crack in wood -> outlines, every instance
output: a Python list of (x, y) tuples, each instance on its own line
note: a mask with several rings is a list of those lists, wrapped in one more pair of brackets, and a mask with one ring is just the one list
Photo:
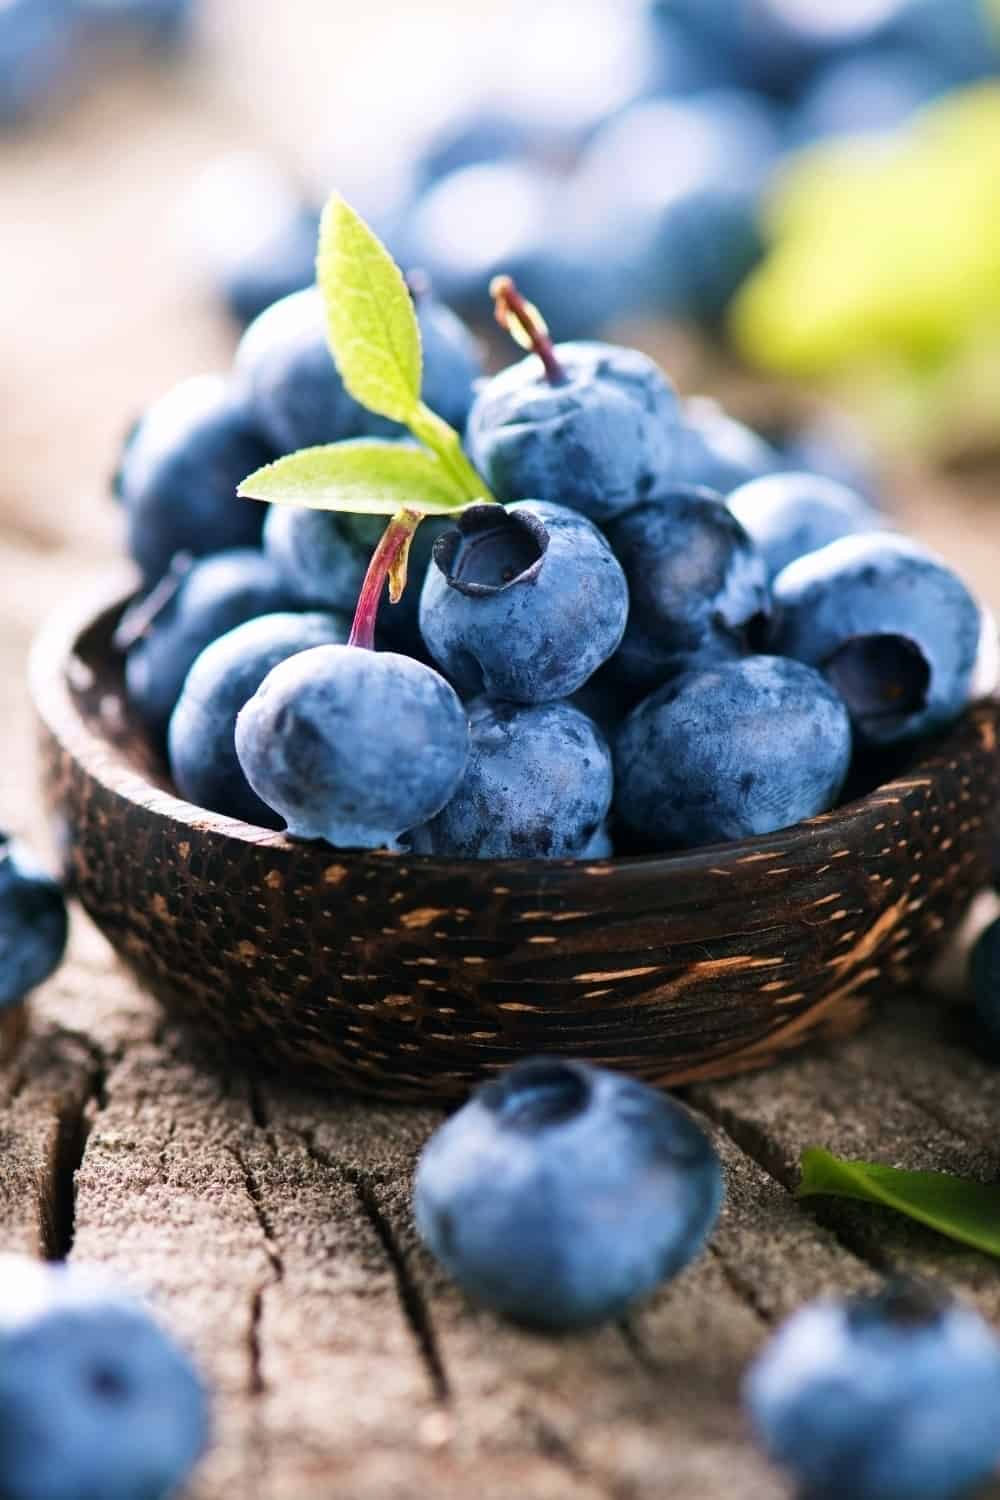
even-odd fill
[(47, 1166), (47, 1174), (41, 1199), (42, 1208), (40, 1227), (41, 1253), (49, 1261), (65, 1261), (73, 1248), (76, 1226), (76, 1175), (83, 1161), (87, 1143), (97, 1117), (106, 1104), (107, 1062), (91, 1039), (80, 1038), (92, 1060), (93, 1068), (87, 1082), (87, 1089), (81, 1097), (59, 1110), (55, 1140)]
[(357, 1168), (333, 1159), (317, 1145), (312, 1131), (294, 1127), (312, 1159), (327, 1170), (339, 1173), (355, 1190), (361, 1210), (374, 1231), (393, 1275), (400, 1307), (428, 1376), (435, 1399), (445, 1406), (451, 1402), (451, 1387), (429, 1306), (417, 1279), (412, 1275), (405, 1249), (398, 1239), (390, 1219), (383, 1211), (375, 1191), (378, 1177), (360, 1172)]

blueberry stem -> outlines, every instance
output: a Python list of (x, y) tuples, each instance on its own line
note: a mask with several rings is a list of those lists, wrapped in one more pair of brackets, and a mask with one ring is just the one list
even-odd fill
[(374, 635), (377, 615), (385, 584), (389, 582), (391, 603), (398, 603), (405, 587), (407, 563), (411, 541), (424, 517), (422, 512), (405, 508), (394, 516), (388, 525), (370, 561), (360, 592), (348, 644), (364, 649), (374, 649)]
[(523, 298), (511, 276), (503, 275), (494, 278), (490, 286), (490, 294), (494, 301), (496, 322), (522, 346), (534, 352), (542, 362), (549, 383), (554, 386), (566, 383), (567, 377), (555, 353), (554, 346), (546, 324), (537, 308)]

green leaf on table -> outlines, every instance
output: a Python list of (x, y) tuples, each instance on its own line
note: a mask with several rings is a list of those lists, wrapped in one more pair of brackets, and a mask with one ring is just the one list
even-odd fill
[(394, 515), (404, 508), (430, 515), (459, 512), (469, 500), (453, 476), (434, 455), (418, 447), (371, 439), (359, 439), (300, 450), (259, 469), (243, 481), (237, 490), (240, 497), (284, 505), (352, 513)]
[(995, 1256), (1000, 1256), (1000, 1186), (988, 1185), (937, 1172), (909, 1171), (873, 1163), (842, 1159), (820, 1148), (807, 1148), (801, 1158), (802, 1178), (797, 1197), (825, 1195), (884, 1205), (952, 1239)]
[(422, 354), (420, 333), (412, 298), (399, 267), (371, 229), (337, 193), (326, 204), (321, 224), (317, 260), (317, 280), (324, 300), (330, 346), (344, 384), (352, 396), (369, 410), (406, 425), (420, 402), (422, 378)]

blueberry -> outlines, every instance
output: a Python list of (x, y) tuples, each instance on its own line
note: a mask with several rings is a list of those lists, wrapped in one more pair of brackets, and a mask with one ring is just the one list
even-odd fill
[[(398, 436), (403, 429), (365, 411), (346, 391), (330, 351), (322, 299), (316, 287), (286, 298), (266, 310), (246, 331), (236, 354), (236, 381), (261, 429), (280, 454), (363, 435)], [(423, 292), (414, 299), (424, 347), (423, 397), (429, 406), (454, 426), (463, 429), (482, 364), (474, 340), (460, 320), (428, 293)]]
[(791, 562), (842, 537), (867, 532), (885, 530), (885, 521), (866, 501), (845, 486), (816, 475), (805, 473), (784, 473), (764, 477), (739, 488), (729, 496), (729, 508), (764, 555), (769, 576), (772, 580)]
[(615, 739), (616, 809), (621, 822), (641, 845), (656, 849), (684, 849), (773, 832), (826, 811), (835, 804), (851, 762), (850, 721), (843, 703), (818, 672), (783, 658), (758, 656), (684, 673), (643, 701), (624, 722)]
[(868, 742), (885, 745), (929, 734), (950, 724), (974, 698), (994, 685), (984, 674), (995, 676), (995, 628), (956, 575), (919, 543), (892, 533), (871, 533), (843, 538), (790, 564), (775, 580), (774, 593), (779, 624), (774, 648), (821, 670), (847, 703), (856, 731)]
[(575, 508), (596, 522), (604, 522), (650, 495), (663, 475), (669, 473), (676, 442), (677, 404), (675, 392), (656, 364), (641, 352), (600, 343), (557, 344), (553, 351), (555, 363), (549, 371), (534, 354), (503, 371), (479, 390), (470, 414), (467, 437), (470, 456), (499, 500), (514, 501), (530, 497)]
[(208, 1434), (207, 1396), (193, 1365), (142, 1306), (76, 1265), (48, 1264), (10, 1255), (0, 1257), (0, 1489), (6, 1500), (162, 1500), (177, 1491), (207, 1445)]
[(969, 963), (971, 984), (976, 1016), (984, 1034), (994, 1048), (1000, 1048), (1000, 918), (992, 922), (980, 935), (972, 950)]
[(526, 123), (516, 112), (491, 103), (477, 103), (453, 111), (432, 129), (422, 144), (415, 165), (415, 177), (422, 191), (454, 172), (467, 167), (520, 158), (530, 153), (531, 133)]
[(9, 0), (0, 7), (0, 129), (17, 127), (33, 116), (40, 115), (66, 86), (71, 70), (75, 40), (72, 10), (66, 0)]
[(235, 743), (241, 766), (255, 792), (286, 820), (289, 835), (307, 839), (323, 838), (339, 848), (397, 847), (400, 835), (434, 817), (454, 793), (466, 768), (469, 734), (466, 713), (454, 691), (436, 671), (407, 657), (332, 644), (301, 653), (275, 667), (238, 716)]
[(588, 259), (617, 268), (628, 285), (630, 310), (641, 315), (652, 311), (669, 318), (715, 322), (763, 251), (756, 206), (776, 160), (781, 138), (770, 106), (750, 93), (719, 89), (686, 98), (643, 101), (616, 117), (594, 138), (568, 187), (566, 217), (573, 242)]
[(858, 55), (850, 55), (830, 64), (814, 78), (795, 109), (789, 123), (789, 143), (796, 148), (834, 137), (895, 130), (949, 86), (932, 59), (909, 55), (904, 51), (874, 50)]
[(979, 1314), (924, 1286), (897, 1283), (872, 1296), (817, 1301), (802, 1309), (780, 1329), (750, 1369), (745, 1385), (745, 1400), (757, 1432), (772, 1457), (793, 1474), (811, 1500), (958, 1500), (988, 1478), (1000, 1461), (1000, 1342)]
[(902, 48), (919, 59), (930, 60), (938, 71), (953, 84), (968, 83), (995, 73), (1000, 62), (1000, 51), (989, 8), (977, 0), (901, 0), (892, 9), (882, 34), (885, 45)]
[(425, 270), (440, 297), (464, 316), (481, 320), (489, 309), (488, 289), (495, 275), (510, 274), (522, 285), (526, 296), (545, 308), (547, 319), (558, 338), (591, 337), (618, 308), (618, 278), (614, 269), (593, 256), (583, 256), (552, 227), (559, 217), (552, 212), (562, 193), (562, 180), (547, 169), (526, 161), (504, 161), (464, 167), (439, 180), (416, 202), (397, 248), (397, 259)]
[(431, 654), (467, 698), (483, 692), (489, 698), (532, 704), (571, 696), (614, 651), (622, 639), (628, 611), (628, 588), (621, 568), (599, 530), (576, 511), (534, 501), (523, 501), (508, 507), (474, 506), (464, 512), (455, 526), (437, 540), (420, 601), (420, 627)]
[(629, 586), (630, 608), (624, 639), (609, 668), (635, 699), (664, 683), (669, 678), (699, 662), (738, 657), (763, 644), (771, 608), (765, 561), (755, 543), (718, 495), (708, 490), (677, 486), (623, 515), (606, 528), (607, 537), (624, 571)]
[(257, 550), (247, 548), (223, 552), (195, 563), (181, 579), (178, 587), (142, 637), (127, 652), (125, 674), (128, 697), (154, 735), (163, 736), (191, 665), (207, 645), (238, 625), (257, 616), (294, 607), (296, 603), (274, 563)]
[(724, 1196), (721, 1168), (711, 1144), (689, 1115), (672, 1099), (634, 1080), (579, 1063), (543, 1058), (523, 1062), (479, 1088), (468, 1103), (433, 1135), (420, 1158), (413, 1190), (417, 1229), (429, 1247), (467, 1294), (515, 1322), (550, 1332), (583, 1329), (620, 1316), (697, 1257), (713, 1228)]
[(824, 409), (784, 431), (776, 442), (782, 469), (791, 472), (807, 472), (828, 478), (855, 490), (877, 508), (881, 507), (877, 468), (870, 443), (850, 418), (836, 409)]
[(237, 715), (274, 667), (296, 653), (322, 645), (347, 643), (351, 624), (348, 616), (316, 613), (263, 615), (245, 622), (212, 642), (195, 660), (169, 722), (168, 743), (171, 772), (180, 794), (189, 801), (222, 814), (263, 826), (275, 826), (274, 814), (251, 789), (239, 765), (234, 738)]
[(727, 415), (717, 403), (708, 398), (694, 398), (684, 403), (670, 472), (666, 477), (670, 482), (704, 487), (715, 491), (725, 497), (741, 485), (784, 468), (782, 457), (754, 431)]
[(65, 902), (59, 885), (47, 875), (25, 848), (0, 831), (0, 1009), (18, 1004), (56, 969), (61, 960), (66, 946), (68, 926)]
[(256, 152), (232, 152), (212, 162), (193, 182), (183, 214), (193, 255), (209, 285), (216, 290), (235, 320), (245, 327), (272, 304), (314, 284), (319, 215), (276, 163)]
[(413, 845), (417, 852), (466, 858), (520, 859), (569, 858), (583, 853), (600, 831), (610, 808), (613, 787), (610, 751), (602, 734), (579, 710), (564, 702), (524, 706), (478, 700), (468, 706), (471, 738), (466, 772), (455, 794), (432, 822), (414, 836)]
[(360, 435), (362, 428), (362, 409), (346, 391), (328, 345), (322, 297), (316, 287), (308, 287), (268, 307), (245, 331), (235, 357), (235, 379), (257, 424), (277, 452), (283, 454)]
[(199, 556), (259, 541), (265, 510), (260, 504), (237, 498), (236, 489), (247, 475), (273, 459), (274, 452), (257, 433), (247, 410), (220, 375), (188, 378), (150, 406), (128, 440), (119, 471), (118, 486), (126, 512), (129, 549), (149, 587), (165, 574), (175, 554), (184, 550)]
[[(385, 529), (385, 518), (276, 506), (269, 512), (264, 533), (265, 550), (277, 566), (291, 593), (301, 605), (353, 612), (373, 552)], [(423, 656), (424, 648), (419, 628), (419, 600), (436, 538), (451, 527), (449, 519), (425, 518), (414, 538), (410, 549), (407, 588), (396, 606), (383, 602), (377, 622), (380, 643), (409, 655)]]

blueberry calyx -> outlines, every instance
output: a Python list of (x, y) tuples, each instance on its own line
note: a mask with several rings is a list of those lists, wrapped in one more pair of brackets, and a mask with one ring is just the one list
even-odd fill
[(500, 1077), (489, 1081), (479, 1092), (480, 1103), (499, 1117), (505, 1127), (529, 1133), (566, 1122), (583, 1113), (591, 1101), (592, 1083), (585, 1070), (567, 1061), (539, 1058), (517, 1064)]
[(546, 323), (538, 309), (521, 295), (512, 277), (502, 274), (494, 278), (490, 285), (490, 295), (494, 301), (496, 322), (520, 345), (536, 354), (543, 366), (548, 383), (553, 386), (568, 384), (568, 378), (558, 358)]
[(456, 527), (438, 538), (433, 548), (433, 560), (451, 588), (470, 597), (491, 597), (514, 585), (533, 581), (539, 575), (549, 543), (549, 532), (540, 518), (525, 511), (509, 512), (496, 504), (479, 504), (467, 508), (457, 520)]
[(911, 1328), (915, 1330), (930, 1327), (941, 1321), (950, 1304), (950, 1297), (939, 1288), (917, 1278), (901, 1276), (890, 1279), (877, 1293), (857, 1296), (849, 1300), (846, 1306), (846, 1314), (849, 1325), (854, 1328), (862, 1328), (870, 1324), (890, 1324), (898, 1328)]
[(885, 728), (903, 725), (906, 720), (926, 707), (931, 671), (925, 656), (916, 643), (903, 635), (902, 634), (859, 635), (846, 640), (823, 664), (824, 675), (846, 703), (855, 721), (864, 731), (875, 725)]

